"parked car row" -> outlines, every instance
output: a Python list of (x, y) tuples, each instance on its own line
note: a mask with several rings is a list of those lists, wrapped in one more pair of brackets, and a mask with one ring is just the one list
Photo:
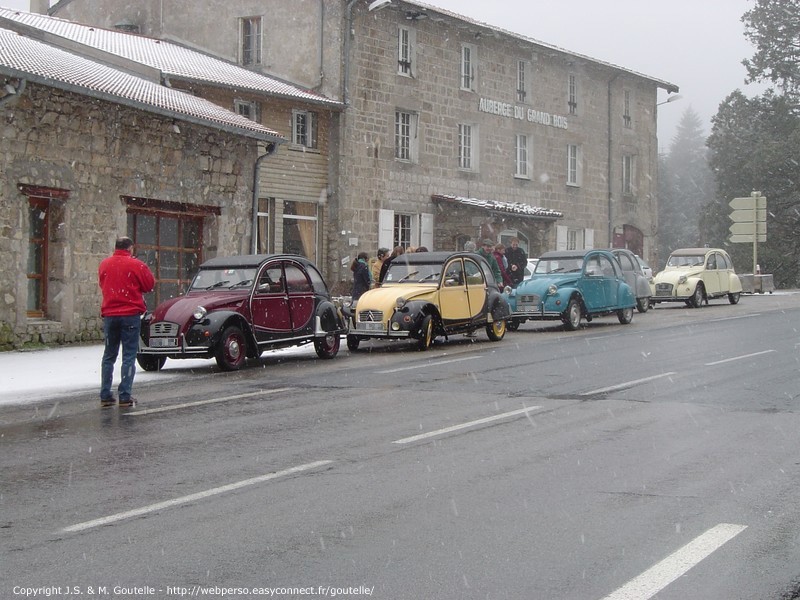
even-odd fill
[(222, 370), (236, 370), (266, 350), (312, 343), (319, 358), (335, 358), (344, 335), (349, 349), (355, 352), (363, 341), (375, 339), (412, 339), (421, 351), (430, 348), (436, 338), (462, 334), (472, 336), (484, 329), (490, 341), (502, 341), (507, 329), (513, 331), (528, 320), (561, 320), (569, 331), (580, 327), (581, 321), (614, 314), (622, 324), (632, 323), (634, 309), (645, 313), (652, 303), (682, 300), (695, 308), (710, 299), (727, 296), (731, 304), (738, 302), (742, 288), (729, 256), (723, 249), (677, 249), (669, 258), (666, 269), (654, 277), (640, 257), (625, 249), (548, 252), (528, 262), (532, 273), (515, 288), (502, 288), (487, 261), (478, 254), (466, 252), (432, 252), (408, 254), (392, 262), (380, 287), (365, 292), (355, 303), (345, 306), (336, 303), (315, 264), (297, 255), (248, 255), (216, 258), (203, 262), (185, 294), (167, 301), (143, 316), (138, 362), (145, 371), (161, 370), (167, 359), (214, 358)]

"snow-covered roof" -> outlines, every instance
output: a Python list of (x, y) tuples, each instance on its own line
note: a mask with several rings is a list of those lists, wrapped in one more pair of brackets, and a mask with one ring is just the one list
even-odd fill
[(432, 11), (490, 31), (530, 43), (545, 49), (557, 52), (631, 75), (640, 78), (645, 79), (670, 92), (675, 92), (679, 91), (678, 85), (662, 80), (628, 69), (590, 57), (517, 33), (509, 31), (433, 5), (415, 0), (401, 0), (406, 4), (417, 8), (426, 13)]
[(207, 100), (165, 86), (146, 78), (132, 74), (124, 70), (104, 64), (6, 29), (0, 25), (0, 73), (6, 76), (61, 89), (177, 119), (223, 130), (268, 142), (281, 142), (286, 140), (278, 132), (223, 108)]
[(237, 65), (173, 43), (144, 36), (96, 27), (44, 15), (0, 8), (0, 27), (4, 19), (84, 45), (158, 70), (167, 77), (244, 90), (276, 97), (324, 105), (332, 108), (342, 106), (338, 102), (323, 95), (244, 68)]
[(518, 216), (552, 220), (563, 218), (563, 212), (516, 202), (506, 202), (495, 200), (486, 200), (450, 195), (435, 194), (431, 198), (433, 202), (447, 202), (470, 206), (495, 212), (509, 213)]

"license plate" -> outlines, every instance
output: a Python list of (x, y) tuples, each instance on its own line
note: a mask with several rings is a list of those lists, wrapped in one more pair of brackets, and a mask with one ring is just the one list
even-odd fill
[(383, 331), (384, 329), (383, 323), (379, 322), (358, 322), (357, 325), (357, 330), (372, 331)]
[(176, 337), (170, 337), (168, 338), (150, 338), (149, 343), (149, 347), (154, 348), (178, 347), (178, 341)]

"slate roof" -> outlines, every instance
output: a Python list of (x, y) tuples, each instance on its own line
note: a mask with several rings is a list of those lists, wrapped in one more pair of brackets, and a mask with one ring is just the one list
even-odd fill
[(268, 142), (281, 142), (286, 140), (278, 132), (223, 108), (211, 102), (159, 84), (150, 80), (72, 53), (0, 27), (0, 74), (47, 86), (65, 90), (177, 119), (223, 130)]
[(249, 91), (281, 98), (312, 103), (333, 108), (342, 107), (340, 103), (323, 95), (244, 68), (237, 65), (173, 43), (144, 36), (90, 26), (44, 15), (0, 8), (0, 27), (5, 19), (85, 45), (156, 69), (168, 77)]
[(449, 195), (436, 194), (430, 197), (433, 202), (446, 202), (470, 206), (490, 211), (511, 214), (522, 217), (531, 217), (541, 219), (554, 220), (564, 217), (563, 213), (559, 211), (534, 206), (522, 203), (493, 200), (485, 200)]

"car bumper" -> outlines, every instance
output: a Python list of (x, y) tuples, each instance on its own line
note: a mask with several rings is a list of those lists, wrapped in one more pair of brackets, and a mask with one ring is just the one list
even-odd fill
[(511, 319), (542, 320), (554, 320), (562, 318), (564, 307), (552, 306), (551, 303), (536, 295), (524, 295), (516, 301), (515, 305), (511, 309)]

